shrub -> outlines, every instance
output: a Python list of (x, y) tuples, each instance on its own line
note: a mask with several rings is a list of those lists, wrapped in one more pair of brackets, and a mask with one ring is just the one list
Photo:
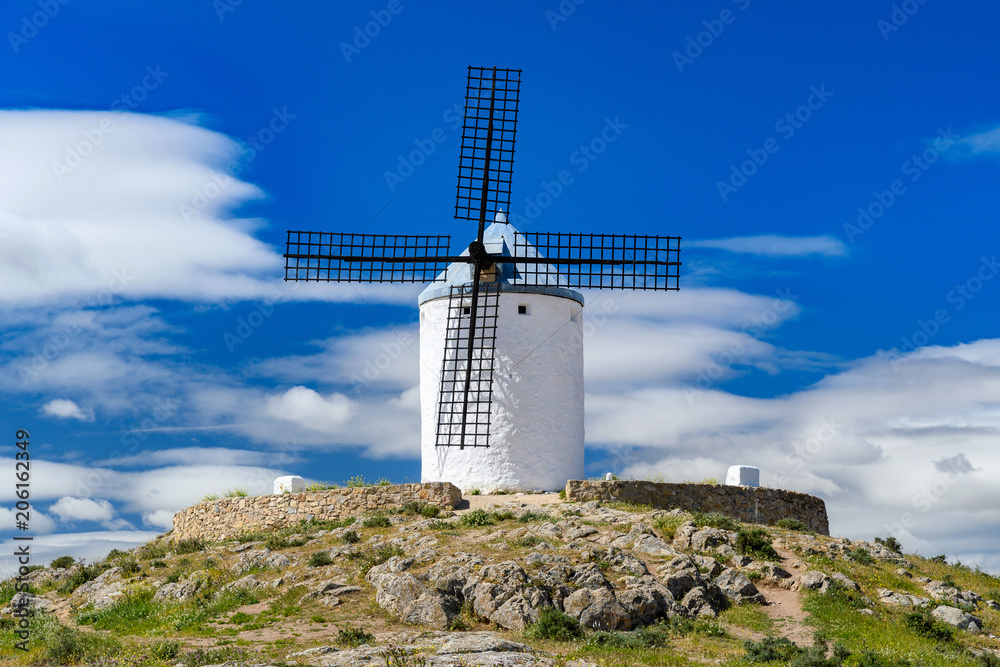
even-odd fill
[(349, 488), (356, 488), (370, 486), (370, 484), (362, 475), (358, 475), (346, 480), (342, 485)]
[(808, 532), (808, 526), (801, 519), (789, 517), (785, 517), (775, 523), (776, 526), (783, 529), (801, 532)]
[(558, 641), (572, 641), (582, 638), (583, 630), (578, 620), (549, 605), (540, 610), (538, 621), (527, 628), (525, 632), (528, 638)]
[(698, 512), (693, 514), (691, 519), (698, 527), (712, 527), (726, 530), (737, 531), (741, 528), (741, 522), (736, 519), (718, 512), (714, 512), (704, 513)]
[(892, 536), (886, 538), (876, 537), (874, 539), (876, 543), (880, 544), (897, 553), (902, 553), (902, 546), (898, 539)]
[(310, 555), (308, 562), (309, 567), (320, 567), (329, 565), (334, 562), (327, 551), (317, 551)]
[(526, 511), (517, 520), (522, 523), (539, 522), (553, 522), (556, 520), (550, 515), (543, 512)]
[(415, 501), (411, 501), (403, 506), (399, 511), (400, 514), (411, 515), (420, 515), (427, 518), (435, 518), (440, 514), (441, 508), (435, 505), (431, 505)]
[(150, 565), (154, 568), (167, 568), (167, 563), (163, 560), (158, 560), (153, 560)]
[(50, 563), (50, 568), (68, 568), (75, 564), (75, 559), (71, 556), (65, 555), (67, 556), (62, 556), (55, 559)]
[(779, 561), (780, 557), (774, 549), (771, 542), (771, 538), (768, 532), (762, 528), (757, 527), (748, 529), (739, 529), (736, 542), (736, 548), (739, 553), (753, 557), (762, 560)]
[(375, 639), (374, 635), (361, 628), (355, 628), (349, 625), (344, 628), (338, 628), (337, 636), (334, 642), (340, 646), (352, 648), (365, 644), (371, 644)]
[(360, 576), (364, 577), (372, 567), (381, 564), (385, 562), (394, 556), (401, 556), (405, 554), (399, 546), (391, 545), (393, 546), (368, 547), (356, 552), (348, 553), (348, 559), (352, 561), (359, 561)]
[(289, 545), (285, 537), (279, 534), (272, 533), (265, 538), (264, 543), (267, 548), (273, 551), (280, 550), (288, 547)]
[(466, 527), (481, 527), (493, 525), (497, 522), (492, 513), (482, 509), (476, 509), (464, 514), (459, 521), (459, 525)]
[(101, 563), (88, 564), (81, 562), (80, 568), (72, 573), (62, 584), (58, 589), (60, 593), (67, 594), (71, 593), (79, 586), (100, 576), (108, 567)]
[(941, 642), (950, 642), (954, 636), (954, 630), (949, 626), (933, 618), (928, 610), (909, 612), (904, 618), (904, 622), (907, 628), (921, 636)]
[(198, 552), (203, 550), (208, 546), (205, 540), (201, 538), (188, 538), (175, 543), (174, 549), (177, 554), (185, 554)]
[(384, 478), (379, 478), (379, 479), (376, 483), (377, 486), (389, 486), (393, 484), (391, 480), (383, 477)]
[(201, 498), (201, 502), (209, 502), (218, 500), (222, 499), (220, 495), (216, 493), (210, 493), (212, 494), (207, 494)]
[(481, 495), (481, 490), (477, 488), (470, 490), (470, 495), (476, 496)]
[(745, 652), (744, 661), (754, 663), (762, 663), (780, 661), (789, 661), (799, 655), (801, 649), (785, 637), (766, 637), (759, 642), (748, 640), (743, 643)]
[(384, 516), (375, 516), (364, 519), (362, 523), (362, 528), (370, 528), (381, 527), (388, 528), (392, 525), (388, 517)]
[(339, 488), (340, 487), (336, 484), (321, 482), (317, 482), (306, 486), (306, 492), (313, 492), (326, 490)]
[(869, 553), (867, 549), (859, 548), (852, 551), (848, 551), (847, 554), (851, 559), (863, 565), (873, 565), (878, 561)]
[(238, 488), (228, 489), (223, 493), (223, 497), (229, 498), (232, 497), (248, 497), (248, 490), (241, 487), (236, 487)]
[(157, 659), (166, 661), (175, 659), (179, 655), (180, 647), (179, 643), (176, 641), (165, 640), (154, 643), (149, 648), (151, 656)]
[(992, 589), (987, 592), (985, 597), (994, 601), (1000, 603), (1000, 589)]
[(930, 561), (939, 564), (947, 564), (946, 555), (942, 554), (938, 555), (929, 558)]
[(955, 581), (951, 573), (948, 573), (943, 576), (941, 582), (946, 586), (957, 588), (961, 588)]
[(122, 558), (118, 561), (118, 565), (125, 574), (135, 574), (141, 571), (141, 567), (136, 559), (131, 557), (129, 558)]
[(671, 515), (673, 516), (661, 516), (654, 520), (653, 524), (663, 539), (670, 541), (674, 538), (677, 528), (688, 519), (682, 516)]
[(347, 544), (354, 544), (360, 541), (361, 538), (358, 535), (354, 530), (349, 530), (344, 533), (341, 537), (342, 541)]
[(710, 477), (703, 479), (701, 483), (703, 484), (718, 485), (719, 483), (718, 479), (713, 477)]
[(562, 500), (566, 500), (566, 493), (565, 489), (560, 489), (559, 493), (558, 494), (560, 499)]
[(992, 653), (984, 652), (977, 656), (980, 666), (981, 667), (1000, 667), (1000, 657)]
[(246, 665), (258, 663), (257, 656), (251, 654), (243, 647), (225, 646), (218, 648), (210, 649), (198, 648), (186, 654), (178, 663), (184, 667), (201, 667), (205, 665), (214, 665), (228, 663), (238, 665)]

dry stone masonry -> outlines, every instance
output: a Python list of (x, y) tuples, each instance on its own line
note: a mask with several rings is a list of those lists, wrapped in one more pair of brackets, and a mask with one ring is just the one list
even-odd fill
[(666, 509), (677, 508), (690, 512), (719, 512), (746, 522), (773, 525), (784, 517), (802, 520), (809, 529), (823, 535), (829, 535), (829, 522), (824, 501), (820, 498), (793, 491), (755, 487), (708, 484), (661, 483), (639, 481), (588, 481), (570, 480), (566, 486), (566, 500), (581, 502), (591, 501), (608, 502), (620, 501)]
[(313, 519), (318, 521), (342, 519), (346, 517), (398, 508), (414, 501), (453, 510), (461, 500), (461, 491), (448, 482), (435, 482), (351, 488), (341, 488), (303, 493), (227, 498), (201, 503), (178, 512), (173, 519), (173, 538), (177, 540), (200, 538), (223, 540), (235, 537), (246, 532), (277, 529)]

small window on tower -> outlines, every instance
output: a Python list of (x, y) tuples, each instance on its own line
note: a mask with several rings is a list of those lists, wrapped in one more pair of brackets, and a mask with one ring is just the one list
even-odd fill
[(571, 311), (571, 321), (575, 323), (580, 322), (581, 311), (580, 309), (573, 308)]
[(526, 315), (529, 314), (528, 305), (526, 304), (519, 304), (518, 307), (518, 314), (522, 315)]
[(470, 315), (471, 313), (471, 308), (470, 306), (467, 306), (463, 307), (463, 314), (466, 315)]

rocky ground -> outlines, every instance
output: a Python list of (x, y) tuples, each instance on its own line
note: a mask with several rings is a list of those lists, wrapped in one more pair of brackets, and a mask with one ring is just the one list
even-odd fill
[[(17, 594), (2, 614), (7, 615), (20, 603), (83, 633), (107, 632), (141, 643), (162, 636), (181, 642), (180, 652), (163, 664), (183, 662), (184, 651), (222, 646), (240, 646), (268, 664), (349, 665), (595, 665), (578, 645), (529, 640), (526, 634), (546, 608), (558, 608), (591, 632), (623, 633), (660, 623), (708, 622), (712, 639), (689, 640), (678, 634), (670, 650), (693, 663), (725, 663), (742, 655), (741, 641), (781, 635), (803, 646), (811, 644), (816, 627), (802, 601), (835, 594), (850, 596), (858, 617), (894, 619), (903, 610), (924, 608), (959, 635), (954, 650), (996, 651), (1000, 616), (997, 601), (949, 581), (927, 577), (906, 557), (880, 544), (771, 528), (772, 559), (747, 552), (737, 531), (695, 523), (688, 513), (595, 503), (561, 503), (552, 496), (471, 496), (467, 507), (435, 517), (392, 515), (341, 527), (285, 531), (277, 538), (207, 544), (188, 554), (166, 536), (129, 554), (119, 554), (100, 575), (62, 594), (81, 567), (39, 570), (30, 575), (39, 595)], [(367, 633), (356, 647), (342, 641), (345, 628)], [(227, 608), (218, 600), (237, 600)]]

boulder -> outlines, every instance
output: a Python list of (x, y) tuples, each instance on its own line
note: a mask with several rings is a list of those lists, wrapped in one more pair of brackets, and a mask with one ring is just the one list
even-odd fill
[(705, 527), (692, 534), (690, 541), (691, 549), (695, 551), (712, 551), (724, 546), (734, 548), (737, 535), (734, 531), (729, 531), (716, 528)]
[[(638, 627), (652, 623), (665, 615), (669, 610), (678, 613), (679, 607), (672, 597), (667, 589), (653, 579), (651, 582), (614, 592), (617, 600), (628, 613), (633, 627)], [(682, 615), (684, 610), (679, 610)]]
[(47, 613), (53, 611), (54, 603), (44, 597), (26, 592), (18, 592), (13, 597), (8, 606), (0, 610), (0, 616), (8, 616), (18, 610), (28, 609), (36, 613)]
[(841, 573), (838, 572), (831, 575), (831, 578), (844, 588), (856, 592), (861, 592), (860, 586), (854, 581)]
[(381, 607), (397, 615), (402, 622), (416, 624), (435, 629), (446, 629), (450, 624), (451, 619), (458, 613), (460, 606), (457, 599), (425, 586), (414, 576), (408, 572), (401, 572), (392, 568), (399, 567), (398, 561), (394, 566), (378, 571), (374, 567), (365, 578), (376, 588), (376, 603)]
[(573, 567), (574, 573), (570, 583), (577, 586), (588, 589), (595, 589), (604, 588), (611, 589), (612, 587), (604, 575), (597, 563), (583, 563)]
[(727, 598), (737, 603), (748, 602), (756, 604), (765, 604), (766, 600), (750, 579), (734, 568), (725, 569), (714, 581), (715, 584)]
[(809, 571), (802, 575), (798, 583), (797, 590), (803, 590), (816, 591), (822, 594), (826, 594), (830, 592), (833, 580), (822, 572), (814, 571)]
[(681, 606), (688, 610), (688, 615), (692, 617), (701, 617), (714, 618), (725, 608), (726, 604), (725, 598), (718, 589), (702, 586), (696, 586), (688, 591), (680, 602)]
[(973, 634), (979, 634), (982, 630), (982, 620), (957, 608), (943, 605), (937, 607), (931, 612), (932, 616), (943, 622)]
[(926, 598), (899, 593), (885, 588), (879, 588), (877, 591), (879, 601), (885, 604), (907, 607), (921, 607), (926, 606), (930, 601)]
[(612, 591), (604, 588), (590, 590), (583, 588), (575, 592), (564, 601), (565, 613), (576, 618), (586, 627), (594, 629), (610, 631), (627, 630), (631, 629), (632, 625), (631, 617), (629, 613), (618, 600)]

